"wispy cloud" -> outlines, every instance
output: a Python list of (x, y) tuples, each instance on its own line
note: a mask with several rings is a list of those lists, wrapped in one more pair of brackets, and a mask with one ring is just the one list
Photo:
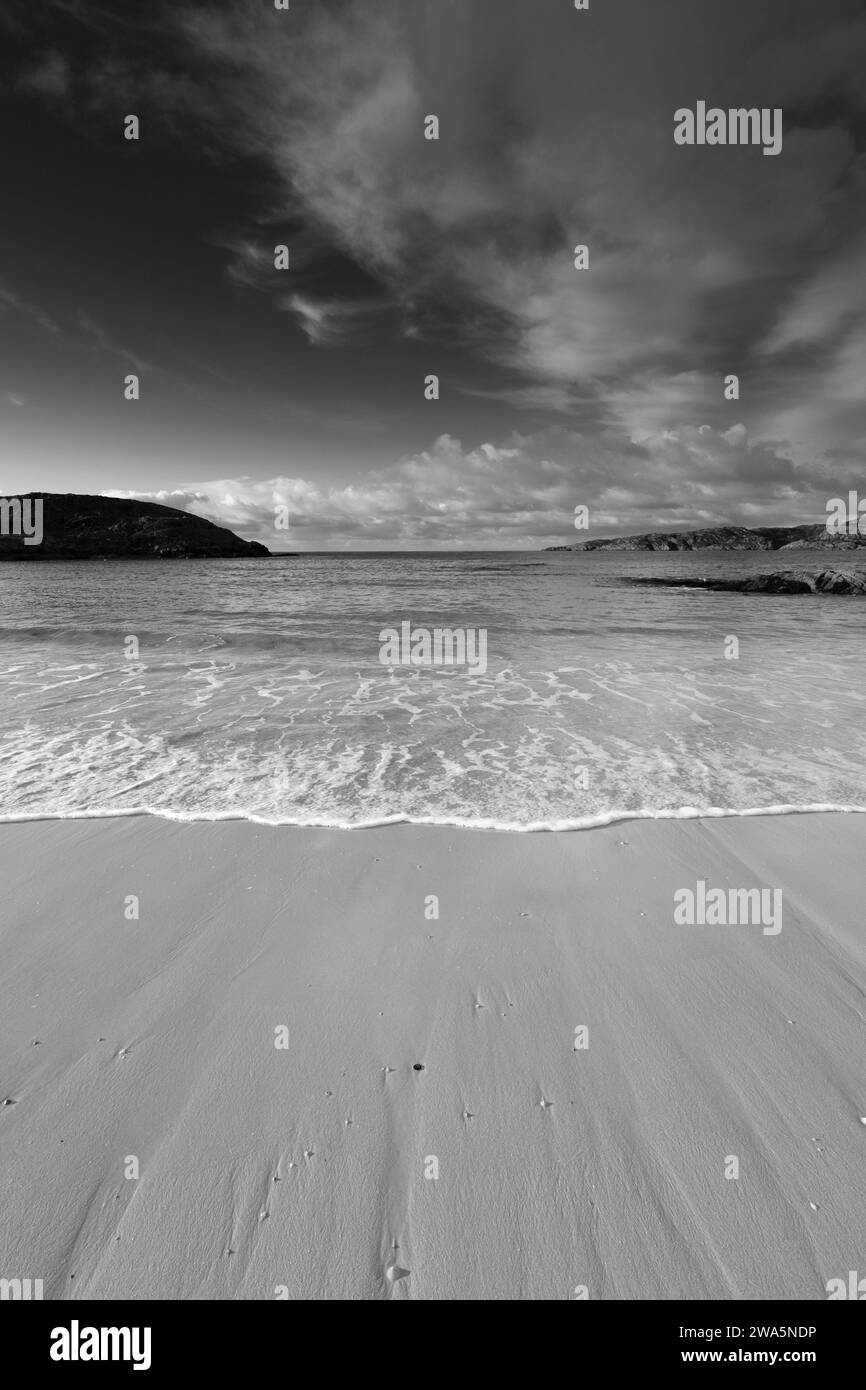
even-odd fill
[(17, 78), (16, 86), (19, 91), (36, 93), (43, 97), (58, 100), (68, 96), (71, 89), (72, 79), (69, 59), (65, 55), (55, 52), (49, 51), (36, 63), (24, 69)]
[(157, 369), (145, 361), (134, 351), (115, 341), (109, 333), (86, 313), (80, 312), (77, 316), (77, 326), (84, 341), (93, 348), (105, 354), (118, 359), (139, 373), (147, 371), (152, 373)]
[(294, 293), (281, 298), (280, 306), (295, 316), (310, 343), (320, 347), (341, 347), (351, 344), (355, 346), (372, 333), (376, 326), (393, 313), (392, 307), (387, 301), (331, 300), (317, 300), (307, 295)]
[(29, 301), (4, 285), (0, 284), (0, 314), (6, 314), (16, 316), (25, 320), (52, 334), (58, 335), (62, 332), (59, 326), (50, 315), (37, 305)]
[[(672, 93), (682, 91), (681, 45), (664, 40), (642, 5), (626, 6), (631, 41), (620, 48), (622, 68), (614, 85), (564, 17), (549, 17), (544, 44), (526, 7), (477, 5), (471, 14), (452, 7), (436, 24), (424, 9), (382, 1), (318, 7), (291, 20), (246, 3), (219, 14), (187, 9), (182, 23), (196, 52), (242, 78), (233, 88), (233, 115), (246, 147), (260, 151), (283, 183), (286, 215), (303, 212), (379, 279), (404, 310), (406, 332), (418, 334), (413, 312), (423, 299), (460, 302), (470, 323), (475, 305), (507, 320), (511, 331), (472, 342), (473, 349), (524, 377), (510, 394), (511, 403), (536, 409), (547, 391), (553, 410), (566, 408), (574, 388), (590, 389), (611, 413), (629, 400), (625, 429), (654, 429), (660, 412), (642, 385), (650, 375), (666, 397), (676, 397), (685, 383), (739, 369), (760, 387), (749, 406), (755, 428), (762, 428), (753, 401), (773, 395), (774, 366), (765, 352), (838, 321), (834, 304), (854, 329), (864, 306), (845, 302), (844, 288), (861, 253), (848, 243), (862, 210), (863, 190), (841, 108), (859, 105), (858, 66), (866, 38), (861, 18), (820, 25), (798, 5), (798, 28), (760, 16), (703, 14), (705, 69), (700, 94), (712, 90), (739, 103), (748, 87), (770, 106), (783, 98), (790, 106), (783, 159), (763, 162), (758, 173), (738, 151), (684, 151), (671, 140)], [(330, 344), (342, 316), (301, 292), (283, 301), (297, 312), (312, 343)], [(830, 85), (839, 101), (823, 121), (802, 107)], [(423, 142), (421, 121), (429, 108), (441, 116), (441, 142)], [(590, 246), (591, 270), (575, 271), (571, 248), (579, 242)], [(485, 28), (496, 33), (496, 43), (481, 43)]]
[[(846, 0), (775, 0), (736, 9), (667, 0), (664, 25), (646, 0), (597, 7), (591, 21), (554, 0), (408, 4), (403, 0), (327, 0), (281, 12), (259, 0), (155, 6), (121, 24), (106, 8), (64, 0), (61, 8), (105, 38), (104, 49), (73, 75), (84, 111), (142, 107), (161, 134), (199, 142), (210, 157), (242, 157), (261, 174), (260, 220), (223, 236), (229, 292), (266, 292), (317, 350), (402, 338), (431, 345), (431, 363), (479, 360), (484, 372), (452, 380), (460, 399), (542, 414), (551, 426), (512, 444), (504, 427), (465, 453), (448, 434), (430, 449), (343, 489), (293, 480), (297, 526), (320, 540), (454, 543), (559, 536), (581, 489), (612, 527), (757, 517), (809, 520), (813, 498), (803, 469), (820, 482), (861, 458), (866, 432), (861, 363), (866, 342), (862, 68), (866, 55), (866, 22)], [(755, 150), (679, 148), (671, 138), (675, 107), (701, 98), (785, 109), (784, 153), (766, 161)], [(268, 527), (259, 483), (206, 486), (206, 505), (253, 508), (243, 525)], [(68, 99), (54, 45), (21, 78), (47, 100)], [(287, 279), (273, 273), (273, 245), (291, 243), (294, 264)], [(94, 346), (139, 361), (100, 330), (84, 330)], [(728, 372), (741, 376), (741, 401), (725, 403), (721, 383)], [(422, 138), (427, 113), (440, 116), (440, 141)], [(576, 244), (590, 247), (589, 270), (574, 267)]]

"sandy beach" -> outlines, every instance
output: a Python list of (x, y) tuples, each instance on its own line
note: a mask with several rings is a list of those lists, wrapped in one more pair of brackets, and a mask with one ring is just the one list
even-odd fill
[[(866, 816), (803, 815), (682, 821), (636, 821), (574, 834), (514, 834), (404, 826), (350, 832), (220, 823), (177, 824), (151, 817), (33, 822), (0, 826), (2, 980), (0, 996), (0, 1275), (43, 1279), (46, 1299), (555, 1299), (826, 1299), (826, 1281), (863, 1266), (866, 1198), (866, 931), (859, 902)], [(701, 879), (721, 888), (782, 887), (785, 917), (776, 935), (756, 925), (676, 925), (673, 894)]]

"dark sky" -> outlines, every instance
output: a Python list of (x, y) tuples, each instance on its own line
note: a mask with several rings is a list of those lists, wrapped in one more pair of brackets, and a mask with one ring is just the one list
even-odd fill
[[(733, 521), (764, 525), (823, 519), (827, 498), (861, 486), (866, 410), (866, 17), (858, 0), (592, 0), (587, 13), (562, 0), (293, 0), (287, 13), (268, 0), (5, 3), (1, 14), (3, 139), (0, 143), (0, 487), (4, 493), (34, 489), (142, 494), (204, 513), (278, 549), (536, 546), (575, 539), (574, 506), (590, 507), (591, 534)], [(678, 147), (673, 138), (675, 109), (698, 103), (783, 109), (784, 147), (776, 158), (755, 147)], [(291, 532), (274, 538), (274, 503), (290, 504)], [(123, 377), (140, 375), (141, 400), (123, 400)], [(290, 245), (291, 270), (273, 269), (275, 244)], [(740, 375), (740, 401), (722, 398), (727, 373)], [(140, 116), (140, 141), (123, 139), (124, 116)], [(440, 117), (440, 141), (424, 141), (425, 115)], [(590, 246), (590, 270), (574, 270), (575, 244)], [(440, 375), (441, 399), (424, 400), (426, 374)]]

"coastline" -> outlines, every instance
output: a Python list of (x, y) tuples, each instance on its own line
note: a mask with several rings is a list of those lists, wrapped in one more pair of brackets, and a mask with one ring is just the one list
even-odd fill
[(866, 805), (830, 802), (803, 804), (786, 803), (743, 808), (682, 806), (671, 810), (619, 809), (576, 818), (527, 822), (488, 821), (480, 817), (388, 815), (362, 820), (345, 821), (337, 818), (272, 818), (254, 813), (233, 810), (209, 813), (194, 813), (149, 807), (66, 810), (52, 815), (41, 812), (18, 812), (0, 816), (0, 826), (27, 824), (49, 824), (80, 821), (155, 819), (174, 825), (242, 824), (270, 829), (315, 830), (359, 833), (399, 826), (439, 830), (466, 830), (472, 832), (504, 834), (570, 834), (639, 822), (659, 822), (823, 815), (827, 814), (866, 815)]
[[(866, 839), (861, 815), (806, 814), (619, 822), (586, 834), (526, 834), (398, 824), (354, 834), (232, 821), (175, 823), (141, 815), (0, 825), (4, 905), (0, 937), (6, 968), (0, 990), (0, 1100), (2, 1191), (16, 1195), (0, 1214), (1, 1273), (44, 1279), (46, 1298), (213, 1298), (460, 1299), (572, 1299), (583, 1286), (591, 1299), (824, 1299), (826, 1282), (862, 1265), (863, 1252), (850, 1218), (866, 1201), (864, 1052), (866, 945), (857, 885)], [(759, 926), (676, 926), (672, 895), (703, 878), (723, 888), (780, 885), (785, 899), (782, 931), (766, 936)], [(588, 1028), (588, 1047), (574, 1050), (577, 1027)], [(286, 1027), (289, 1047), (275, 1048), (275, 1029)], [(740, 1176), (724, 1177), (733, 1156)]]

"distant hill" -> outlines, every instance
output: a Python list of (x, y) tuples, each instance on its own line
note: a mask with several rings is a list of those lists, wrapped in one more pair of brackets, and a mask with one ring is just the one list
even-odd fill
[[(42, 502), (42, 543), (26, 543), (24, 535), (0, 534), (0, 561), (32, 561), (88, 559), (245, 558), (270, 557), (270, 551), (260, 543), (243, 540), (229, 530), (193, 514), (152, 502), (89, 495), (39, 493), (8, 495), (0, 500), (0, 529), (8, 533), (14, 524), (14, 502)], [(24, 519), (36, 513), (24, 506)]]
[(839, 550), (855, 549), (866, 544), (866, 536), (828, 534), (824, 523), (784, 527), (765, 527), (749, 528), (738, 526), (709, 527), (691, 531), (647, 533), (623, 537), (589, 540), (566, 545), (546, 547), (547, 551), (590, 551), (602, 549), (641, 551), (669, 551), (711, 549), (738, 550), (770, 550), (816, 548)]

